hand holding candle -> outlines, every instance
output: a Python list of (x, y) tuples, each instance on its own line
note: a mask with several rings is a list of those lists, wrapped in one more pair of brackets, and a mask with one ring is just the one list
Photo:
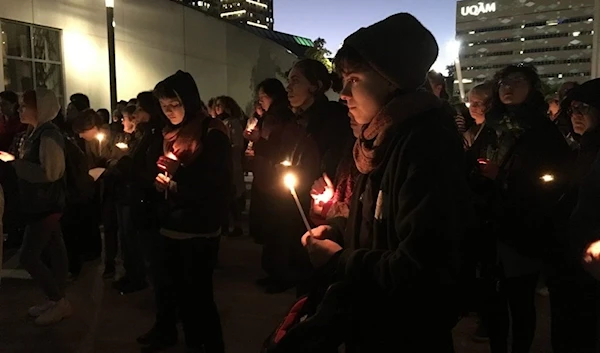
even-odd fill
[(287, 173), (284, 178), (284, 183), (287, 188), (289, 188), (292, 195), (294, 199), (303, 221), (307, 229), (308, 233), (312, 235), (312, 229), (309, 223), (305, 213), (299, 200), (298, 196), (296, 192), (295, 187), (297, 183), (297, 179), (293, 173)]
[(334, 188), (333, 184), (331, 180), (327, 174), (323, 174), (323, 176), (314, 182), (312, 188), (311, 192), (311, 196), (316, 204), (320, 205), (331, 201), (334, 195)]
[(15, 156), (6, 152), (4, 152), (0, 151), (0, 160), (4, 162), (10, 162), (15, 160)]
[(600, 280), (600, 240), (594, 242), (589, 245), (585, 251), (583, 258), (583, 263), (584, 267), (592, 276), (598, 280)]
[[(160, 181), (157, 176), (157, 182), (163, 182), (170, 183), (172, 177), (176, 172), (180, 165), (178, 159), (172, 152), (168, 152), (165, 156), (161, 156), (157, 162), (159, 169), (163, 170), (164, 174), (164, 178)], [(165, 190), (165, 201), (168, 197), (168, 186)], [(159, 177), (161, 176), (159, 173)]]

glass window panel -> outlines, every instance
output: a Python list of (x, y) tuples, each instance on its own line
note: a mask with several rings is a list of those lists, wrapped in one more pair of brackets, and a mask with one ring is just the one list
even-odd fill
[(59, 62), (61, 57), (60, 52), (60, 37), (58, 31), (37, 27), (33, 27), (32, 38), (33, 41), (34, 57), (36, 59), (54, 61)]
[(25, 25), (11, 22), (1, 22), (0, 26), (2, 33), (2, 38), (4, 55), (26, 58), (31, 58), (31, 46), (30, 27)]
[(54, 91), (59, 101), (62, 102), (62, 76), (61, 65), (55, 64), (35, 62), (35, 69), (36, 87), (43, 87)]
[(4, 59), (4, 84), (5, 90), (9, 90), (21, 93), (27, 90), (33, 89), (34, 86), (33, 81), (33, 71), (32, 62), (14, 59)]

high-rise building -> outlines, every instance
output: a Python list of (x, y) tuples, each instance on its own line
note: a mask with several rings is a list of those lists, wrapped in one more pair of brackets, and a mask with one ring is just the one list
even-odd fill
[(233, 21), (248, 25), (265, 29), (273, 30), (274, 23), (273, 14), (273, 0), (183, 0), (182, 2), (195, 7), (226, 20)]
[(508, 65), (521, 63), (535, 65), (540, 76), (546, 82), (559, 84), (565, 81), (577, 81), (582, 82), (589, 79), (592, 73), (592, 51), (594, 28), (594, 0), (466, 0), (457, 2), (456, 19), (456, 38), (461, 43), (460, 60), (464, 82), (468, 88), (473, 85), (492, 78), (495, 72)]

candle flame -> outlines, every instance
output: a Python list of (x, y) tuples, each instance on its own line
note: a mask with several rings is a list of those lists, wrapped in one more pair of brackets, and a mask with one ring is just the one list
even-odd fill
[(295, 187), (297, 183), (297, 179), (296, 178), (292, 173), (289, 173), (284, 176), (284, 182), (285, 186), (291, 190), (293, 190)]
[(168, 152), (170, 153), (167, 153), (166, 157), (169, 159), (174, 160), (172, 161), (177, 161), (178, 159), (172, 152)]
[(586, 251), (586, 254), (594, 259), (598, 259), (596, 258), (600, 257), (600, 239), (599, 241), (595, 241), (595, 242), (589, 245)]
[(543, 182), (547, 183), (555, 181), (554, 180), (554, 175), (550, 174), (545, 174), (540, 178)]
[(291, 161), (287, 160), (285, 160), (280, 163), (282, 166), (289, 167), (292, 165)]
[(100, 142), (102, 142), (105, 138), (106, 137), (104, 133), (99, 133), (96, 135), (96, 139)]
[(128, 149), (128, 145), (126, 143), (120, 142), (116, 144), (116, 148), (117, 147), (122, 150)]

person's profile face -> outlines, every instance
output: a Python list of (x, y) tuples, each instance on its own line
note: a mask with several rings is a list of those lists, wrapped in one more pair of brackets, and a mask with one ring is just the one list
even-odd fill
[(306, 103), (312, 98), (314, 98), (315, 94), (319, 88), (311, 83), (298, 68), (294, 67), (289, 73), (288, 78), (288, 83), (286, 89), (288, 93), (288, 99), (290, 104), (293, 108), (297, 108), (301, 107)]
[(340, 93), (340, 98), (345, 101), (349, 110), (349, 113), (359, 126), (369, 124), (386, 103), (394, 89), (393, 85), (379, 74), (373, 70), (366, 70), (354, 72), (350, 71), (343, 72), (342, 76), (343, 80), (343, 87)]

